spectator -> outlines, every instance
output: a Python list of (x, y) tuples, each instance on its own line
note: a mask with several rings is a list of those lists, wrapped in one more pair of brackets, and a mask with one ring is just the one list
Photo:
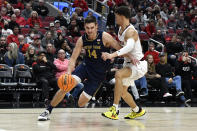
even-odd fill
[(6, 20), (10, 20), (10, 18), (7, 14), (7, 9), (4, 7), (2, 7), (1, 10), (1, 14), (0, 14), (3, 19)]
[(51, 22), (49, 28), (50, 33), (51, 31), (52, 39), (56, 39), (57, 37), (57, 31), (55, 30), (55, 26), (53, 22)]
[(41, 27), (43, 27), (42, 23), (38, 16), (38, 13), (36, 11), (32, 11), (31, 16), (32, 17), (28, 18), (27, 22), (27, 26), (28, 24), (31, 28), (35, 26), (35, 24), (37, 24)]
[(18, 26), (14, 26), (13, 33), (14, 34), (9, 35), (7, 38), (7, 43), (9, 44), (13, 42), (17, 44), (19, 47), (20, 44), (18, 38), (19, 31), (19, 27)]
[(30, 3), (27, 3), (24, 10), (21, 12), (21, 16), (25, 18), (25, 20), (29, 20), (27, 19), (30, 18), (32, 12), (32, 8)]
[(182, 41), (187, 41), (185, 40), (189, 37), (192, 37), (190, 32), (189, 31), (189, 27), (186, 25), (185, 24), (183, 31), (184, 32), (181, 32), (178, 34), (181, 38)]
[(196, 51), (195, 47), (192, 42), (192, 38), (191, 37), (187, 37), (186, 42), (184, 44), (184, 50), (188, 52), (188, 54), (192, 56), (195, 51)]
[(148, 54), (150, 55), (147, 55), (146, 59), (148, 63), (148, 71), (145, 76), (146, 76), (146, 77), (148, 84), (149, 84), (154, 88), (158, 89), (158, 88), (160, 89), (162, 94), (164, 98), (167, 97), (172, 96), (172, 94), (170, 94), (168, 90), (166, 81), (164, 77), (160, 77), (162, 76), (156, 73), (154, 60), (152, 55)]
[(66, 35), (64, 29), (65, 31), (65, 28), (60, 26), (60, 21), (59, 20), (55, 20), (55, 31), (56, 31), (60, 30), (62, 33), (64, 37)]
[[(76, 20), (78, 27), (79, 25), (80, 30), (84, 30), (84, 19), (82, 9), (78, 7), (77, 8), (76, 6), (75, 11), (78, 16), (75, 20)], [(72, 20), (73, 20), (73, 19), (72, 18)]]
[(137, 23), (145, 25), (145, 20), (143, 14), (143, 10), (139, 10), (136, 15), (135, 17), (137, 21)]
[[(137, 21), (135, 17), (131, 17), (130, 22), (131, 20), (131, 24), (135, 27), (135, 29), (139, 31), (139, 23), (137, 23)], [(114, 27), (115, 27), (115, 26), (114, 25)]]
[[(162, 31), (158, 29), (157, 31), (156, 29), (156, 34), (152, 37), (154, 40), (158, 41), (164, 45), (166, 45), (166, 42), (163, 34)], [(158, 48), (158, 47), (157, 46), (157, 48)]]
[(182, 85), (183, 91), (184, 89), (185, 95), (187, 100), (185, 101), (186, 103), (191, 101), (192, 97), (191, 85), (192, 75), (192, 71), (194, 71), (194, 65), (189, 57), (188, 52), (183, 52), (182, 55), (179, 60), (176, 66), (175, 72), (176, 70), (176, 75), (180, 75), (181, 77)]
[(63, 43), (61, 45), (61, 49), (63, 49), (66, 53), (67, 58), (71, 58), (70, 57), (72, 53), (72, 50), (70, 46), (69, 47), (69, 43), (68, 40), (64, 39)]
[(154, 20), (150, 20), (148, 25), (146, 27), (146, 31), (149, 36), (150, 37), (156, 33), (156, 28), (155, 27)]
[(146, 24), (146, 26), (151, 19), (153, 20), (155, 17), (156, 16), (152, 13), (153, 11), (154, 10), (150, 7), (149, 6), (146, 10), (145, 14), (144, 15), (144, 19)]
[(112, 8), (110, 8), (110, 10), (107, 16), (107, 21), (106, 26), (108, 27), (112, 26), (115, 27), (115, 16), (114, 9)]
[(34, 41), (32, 45), (35, 49), (37, 52), (36, 53), (40, 51), (44, 51), (45, 50), (41, 45), (41, 37), (39, 35), (35, 35), (34, 37)]
[(6, 38), (2, 36), (0, 38), (0, 64), (6, 63), (4, 61), (4, 56), (7, 51), (7, 49)]
[(63, 7), (62, 13), (63, 11), (63, 16), (66, 20), (67, 21), (67, 25), (71, 24), (70, 23), (70, 20), (71, 16), (70, 15), (69, 8), (67, 7)]
[(167, 28), (165, 24), (162, 19), (159, 19), (156, 25), (156, 30), (161, 30), (162, 34), (164, 34), (165, 35), (167, 31)]
[(26, 54), (26, 50), (27, 51), (29, 46), (31, 45), (27, 43), (25, 43), (24, 38), (24, 36), (22, 35), (18, 35), (18, 39), (20, 44), (19, 47), (19, 51), (23, 53), (24, 54)]
[(171, 14), (168, 21), (167, 22), (167, 28), (173, 29), (176, 30), (177, 24), (175, 17), (173, 14)]
[(14, 15), (14, 9), (8, 2), (6, 6), (7, 8), (7, 14), (10, 18), (13, 13)]
[(50, 43), (49, 42), (46, 46), (46, 56), (47, 60), (48, 60), (53, 63), (56, 56), (55, 55), (55, 50), (54, 46)]
[(61, 31), (58, 31), (56, 39), (54, 41), (54, 45), (57, 50), (58, 51), (61, 47), (62, 43), (64, 42), (64, 38)]
[(194, 25), (194, 30), (191, 35), (192, 35), (192, 41), (197, 42), (197, 24), (195, 27)]
[(24, 55), (20, 52), (19, 51), (19, 50), (16, 43), (13, 42), (8, 45), (9, 49), (6, 53), (5, 56), (5, 62), (8, 66), (13, 67), (17, 64), (24, 64), (25, 63), (24, 59)]
[(35, 35), (39, 35), (41, 39), (45, 36), (43, 34), (40, 30), (40, 25), (38, 23), (34, 25), (33, 30), (34, 28), (34, 33)]
[(1, 16), (0, 14), (0, 28), (4, 28), (4, 20)]
[(43, 48), (46, 48), (46, 46), (48, 43), (52, 43), (50, 44), (54, 45), (54, 41), (52, 37), (52, 35), (50, 31), (47, 31), (44, 37), (41, 42)]
[(160, 61), (159, 56), (159, 52), (155, 51), (155, 47), (154, 43), (151, 42), (149, 45), (148, 50), (144, 55), (144, 59), (148, 59), (147, 58), (148, 55), (152, 55), (153, 56), (154, 64), (156, 64)]
[(10, 28), (13, 32), (15, 26), (18, 26), (19, 28), (19, 25), (16, 21), (16, 15), (14, 13), (11, 17), (11, 21), (9, 23), (9, 30)]
[(185, 102), (185, 97), (183, 96), (184, 92), (182, 91), (181, 82), (181, 77), (177, 75), (178, 76), (175, 76), (172, 70), (172, 68), (167, 62), (166, 64), (166, 60), (165, 53), (161, 52), (163, 53), (160, 53), (159, 58), (160, 56), (160, 62), (157, 64), (155, 70), (156, 68), (156, 73), (160, 75), (161, 77), (165, 77), (167, 85), (168, 85), (168, 89), (169, 88), (175, 87), (176, 89), (176, 97), (179, 97), (181, 101), (181, 102)]
[(79, 7), (83, 10), (81, 11), (84, 12), (88, 11), (88, 7), (86, 1), (84, 0), (74, 0), (74, 2), (72, 6), (73, 7)]
[(24, 27), (26, 24), (26, 20), (22, 17), (20, 15), (20, 10), (19, 9), (15, 9), (14, 12), (16, 16), (16, 22), (18, 23), (20, 27)]
[(183, 47), (182, 44), (177, 42), (177, 37), (175, 34), (172, 38), (171, 42), (167, 43), (166, 46), (166, 51), (168, 55), (168, 60), (171, 65), (171, 66), (175, 66), (176, 62), (176, 57), (177, 53), (179, 53), (183, 51)]
[(68, 26), (67, 21), (63, 16), (63, 13), (60, 11), (58, 11), (58, 16), (54, 18), (56, 19), (54, 20), (59, 20), (60, 22), (60, 26), (68, 27), (66, 26)]
[(47, 16), (49, 12), (48, 8), (43, 4), (45, 4), (44, 0), (39, 0), (39, 5), (34, 7), (34, 9), (38, 14), (38, 15), (43, 17), (43, 18)]
[(183, 29), (187, 26), (188, 28), (189, 26), (187, 23), (184, 19), (184, 14), (182, 12), (180, 15), (179, 13), (179, 17), (177, 23), (177, 29)]
[(6, 37), (10, 35), (13, 34), (12, 30), (7, 28), (9, 28), (9, 25), (7, 21), (4, 21), (4, 27), (1, 32), (1, 36), (5, 36), (3, 37), (8, 38)]
[(25, 55), (25, 64), (29, 66), (30, 67), (32, 67), (32, 65), (35, 61), (36, 63), (37, 58), (35, 48), (33, 46), (29, 46), (27, 51)]
[(166, 22), (168, 20), (169, 12), (167, 7), (165, 8), (162, 10), (161, 10), (160, 14), (163, 20), (164, 19)]
[(33, 66), (32, 64), (34, 75), (35, 73), (36, 82), (39, 86), (40, 87), (42, 88), (42, 99), (44, 102), (44, 104), (46, 107), (49, 102), (49, 96), (50, 88), (58, 89), (56, 88), (58, 88), (57, 83), (56, 76), (55, 78), (54, 71), (56, 70), (56, 66), (54, 64), (47, 60), (45, 53), (46, 52), (40, 51), (38, 54), (38, 56), (37, 61), (33, 63)]
[(17, 3), (16, 8), (21, 9), (19, 10), (24, 10), (24, 7), (23, 0), (17, 0)]
[(33, 29), (32, 28), (29, 32), (27, 37), (25, 37), (25, 43), (32, 44), (34, 42), (34, 38), (35, 34)]
[(68, 26), (68, 31), (67, 35), (70, 36), (72, 36), (74, 39), (74, 37), (78, 37), (81, 36), (79, 26), (77, 24), (76, 20), (71, 20), (71, 23), (69, 27)]

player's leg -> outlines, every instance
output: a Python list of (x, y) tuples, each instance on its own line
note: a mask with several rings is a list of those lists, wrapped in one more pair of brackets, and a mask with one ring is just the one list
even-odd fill
[(125, 116), (125, 119), (133, 119), (137, 117), (143, 116), (145, 114), (145, 110), (140, 107), (136, 105), (135, 101), (134, 101), (132, 96), (128, 91), (128, 86), (123, 86), (123, 90), (122, 95), (123, 100), (130, 106), (132, 110), (130, 114), (129, 112), (129, 114)]
[(111, 107), (110, 108), (108, 112), (102, 113), (102, 115), (108, 118), (116, 120), (118, 119), (119, 110), (118, 109), (119, 102), (123, 92), (123, 79), (128, 77), (131, 76), (132, 72), (130, 68), (129, 67), (125, 67), (121, 69), (116, 72), (115, 77), (115, 83), (114, 98), (113, 106)]

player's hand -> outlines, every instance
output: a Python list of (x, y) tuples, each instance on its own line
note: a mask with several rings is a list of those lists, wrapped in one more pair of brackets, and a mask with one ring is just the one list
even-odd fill
[(168, 82), (169, 84), (173, 82), (173, 79), (171, 78), (169, 78)]
[(102, 58), (105, 62), (108, 58), (109, 59), (111, 60), (112, 59), (111, 54), (110, 54), (106, 52), (102, 52)]
[(157, 74), (154, 76), (157, 78), (161, 78), (161, 75)]

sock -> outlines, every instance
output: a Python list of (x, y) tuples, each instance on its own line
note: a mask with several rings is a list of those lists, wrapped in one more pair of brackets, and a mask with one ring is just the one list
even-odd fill
[(120, 110), (118, 108), (118, 104), (114, 104), (112, 105), (116, 107), (116, 111)]
[(132, 109), (134, 112), (139, 113), (141, 111), (141, 107), (136, 106), (136, 107)]
[(51, 113), (53, 109), (53, 105), (52, 107), (50, 103), (46, 110), (48, 110), (50, 114), (51, 114)]

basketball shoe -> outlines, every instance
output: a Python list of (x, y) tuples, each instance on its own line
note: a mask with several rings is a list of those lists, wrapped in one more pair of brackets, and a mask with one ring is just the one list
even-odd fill
[(38, 116), (38, 121), (45, 121), (50, 120), (49, 116), (50, 114), (48, 110), (46, 110)]
[(110, 119), (116, 120), (120, 119), (118, 117), (119, 111), (116, 111), (116, 107), (114, 106), (113, 106), (108, 109), (110, 110), (104, 113), (102, 113), (102, 117), (103, 116)]
[(140, 109), (140, 111), (138, 112), (133, 112), (133, 111), (125, 116), (124, 118), (127, 119), (134, 119), (138, 117), (140, 117), (144, 115), (145, 115), (146, 111), (144, 109)]

